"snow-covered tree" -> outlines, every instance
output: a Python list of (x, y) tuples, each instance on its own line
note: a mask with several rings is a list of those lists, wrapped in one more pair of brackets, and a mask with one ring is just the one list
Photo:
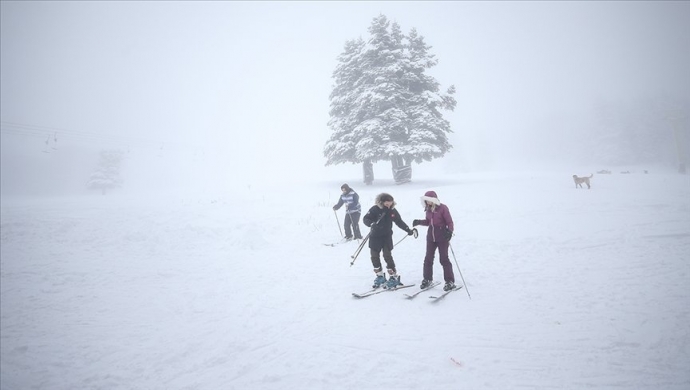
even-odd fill
[(330, 96), (331, 105), (329, 126), (333, 132), (324, 149), (327, 165), (349, 162), (363, 164), (365, 183), (370, 185), (373, 180), (373, 163), (382, 160), (391, 161), (396, 182), (403, 183), (411, 179), (411, 161), (429, 161), (434, 158), (441, 157), (452, 148), (445, 134), (450, 132), (450, 124), (441, 116), (440, 109), (454, 110), (456, 104), (452, 95), (456, 90), (451, 86), (446, 94), (439, 94), (439, 83), (424, 72), (438, 63), (414, 28), (407, 37), (403, 35), (397, 22), (390, 23), (383, 14), (373, 19), (369, 28), (370, 38), (366, 43), (361, 39), (346, 42), (344, 52), (338, 57), (339, 63), (333, 75), (335, 85)]
[(329, 127), (334, 130), (330, 141), (326, 144), (324, 152), (328, 159), (328, 164), (336, 164), (348, 162), (362, 162), (356, 157), (357, 143), (364, 135), (359, 133), (362, 129), (357, 127), (362, 121), (361, 99), (364, 89), (361, 84), (363, 68), (361, 54), (365, 42), (361, 39), (346, 42), (344, 52), (338, 57), (339, 63), (333, 74), (335, 85), (330, 96), (331, 104)]
[(120, 187), (122, 183), (120, 176), (120, 165), (124, 154), (118, 150), (104, 150), (100, 152), (98, 166), (87, 182), (87, 187), (93, 189), (100, 189), (101, 193), (105, 195), (108, 189)]
[(450, 123), (444, 119), (440, 110), (454, 110), (456, 102), (452, 95), (455, 93), (455, 86), (450, 86), (445, 94), (439, 93), (440, 85), (434, 78), (425, 74), (425, 70), (435, 66), (438, 62), (429, 51), (430, 47), (424, 42), (424, 38), (413, 29), (410, 33), (408, 39), (409, 70), (405, 74), (405, 84), (412, 95), (407, 110), (410, 119), (409, 154), (416, 162), (427, 161), (444, 156), (452, 147), (448, 141), (446, 134), (451, 132)]

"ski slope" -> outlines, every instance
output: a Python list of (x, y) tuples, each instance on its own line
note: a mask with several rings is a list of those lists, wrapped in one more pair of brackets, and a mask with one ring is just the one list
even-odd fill
[[(402, 295), (419, 287), (357, 299), (350, 294), (367, 290), (375, 277), (366, 251), (350, 266), (357, 243), (323, 246), (341, 238), (332, 206), (338, 199), (340, 180), (284, 185), (239, 186), (226, 192), (189, 195), (143, 196), (123, 193), (54, 198), (1, 198), (1, 389), (6, 390), (43, 389), (435, 389), (643, 389), (688, 390), (690, 381), (690, 178), (670, 172), (594, 175), (591, 190), (575, 189), (570, 172), (526, 172), (518, 173), (484, 173), (414, 177), (414, 182), (396, 187), (390, 180), (377, 180), (372, 187), (349, 181), (367, 210), (379, 192), (391, 192), (406, 223), (423, 216), (419, 196), (431, 189), (449, 206), (457, 228), (451, 245), (467, 286), (432, 305), (428, 296), (440, 292), (440, 286), (409, 301)], [(419, 239), (406, 238), (392, 251), (404, 283), (420, 283), (426, 228), (420, 227)], [(438, 261), (434, 268), (435, 280), (443, 280)], [(395, 226), (394, 243), (405, 237)]]

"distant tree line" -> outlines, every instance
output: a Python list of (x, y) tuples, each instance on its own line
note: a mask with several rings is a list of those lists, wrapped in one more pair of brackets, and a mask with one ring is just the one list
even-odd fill
[(638, 164), (661, 163), (677, 164), (680, 173), (686, 173), (690, 157), (690, 117), (687, 102), (668, 98), (647, 98), (634, 100), (628, 103), (600, 103), (595, 108), (596, 124), (590, 148), (593, 160), (615, 164)]

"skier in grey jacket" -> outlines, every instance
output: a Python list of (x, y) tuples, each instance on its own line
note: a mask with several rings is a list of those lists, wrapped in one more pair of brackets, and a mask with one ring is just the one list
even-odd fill
[(345, 235), (345, 239), (349, 241), (353, 239), (353, 232), (354, 234), (354, 239), (362, 239), (359, 227), (359, 220), (361, 216), (361, 206), (359, 202), (359, 195), (354, 190), (350, 188), (348, 184), (343, 184), (341, 187), (342, 193), (337, 204), (333, 206), (333, 210), (337, 210), (341, 208), (344, 203), (346, 206), (346, 215), (344, 221)]

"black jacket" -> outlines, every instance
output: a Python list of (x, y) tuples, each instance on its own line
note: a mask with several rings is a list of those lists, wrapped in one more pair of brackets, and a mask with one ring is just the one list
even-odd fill
[(392, 250), (393, 246), (392, 233), (393, 235), (392, 226), (394, 222), (400, 229), (406, 232), (410, 231), (409, 227), (401, 218), (399, 213), (394, 207), (388, 208), (382, 205), (375, 205), (369, 209), (367, 213), (363, 218), (363, 222), (367, 227), (371, 227), (371, 231), (369, 237), (369, 248), (380, 251), (385, 246)]

